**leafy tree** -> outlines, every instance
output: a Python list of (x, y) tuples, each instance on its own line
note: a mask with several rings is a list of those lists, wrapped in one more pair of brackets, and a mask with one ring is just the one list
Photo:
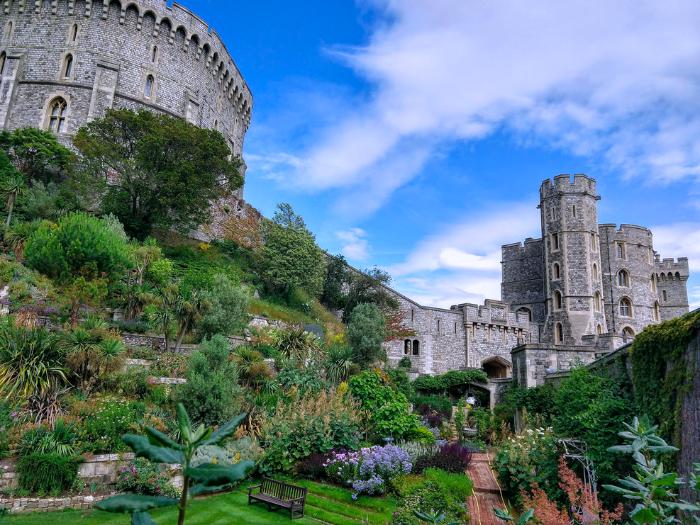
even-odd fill
[(186, 375), (187, 383), (178, 388), (179, 396), (196, 422), (210, 425), (219, 424), (232, 416), (237, 410), (238, 404), (237, 400), (241, 392), (238, 382), (238, 372), (235, 364), (231, 359), (231, 349), (228, 340), (220, 334), (203, 342), (198, 350), (190, 356)]
[(194, 327), (210, 309), (211, 305), (200, 290), (192, 290), (185, 296), (182, 294), (176, 304), (175, 314), (175, 318), (178, 324), (176, 342), (174, 351), (179, 352), (184, 336), (191, 331)]
[(343, 317), (343, 321), (347, 323), (352, 312), (358, 304), (371, 303), (376, 305), (388, 316), (394, 313), (398, 307), (398, 303), (394, 297), (388, 292), (386, 288), (391, 282), (391, 276), (386, 272), (378, 268), (365, 270), (364, 272), (354, 272), (350, 273), (349, 289), (347, 295)]
[(73, 213), (61, 219), (58, 224), (44, 223), (30, 236), (25, 245), (25, 258), (29, 266), (51, 277), (66, 281), (78, 275), (93, 278), (102, 276), (115, 277), (125, 270), (130, 264), (129, 251), (124, 238), (118, 234), (108, 222), (83, 213)]
[(233, 465), (227, 465), (208, 463), (192, 466), (192, 460), (199, 448), (206, 446), (216, 446), (233, 434), (245, 417), (244, 413), (224, 424), (215, 431), (202, 425), (194, 430), (189, 417), (182, 404), (178, 404), (177, 409), (179, 441), (174, 440), (165, 434), (152, 427), (145, 427), (145, 436), (130, 434), (124, 435), (124, 440), (132, 449), (137, 457), (145, 458), (155, 463), (181, 464), (183, 479), (183, 489), (179, 499), (162, 496), (154, 496), (127, 494), (110, 497), (97, 504), (98, 508), (107, 512), (130, 513), (132, 525), (155, 525), (148, 511), (153, 508), (178, 505), (178, 518), (177, 525), (184, 525), (187, 506), (191, 497), (229, 488), (233, 483), (243, 480), (254, 466), (253, 461), (245, 460)]
[(346, 295), (343, 290), (350, 278), (347, 261), (342, 255), (338, 255), (329, 257), (321, 301), (326, 306), (331, 309), (341, 309), (345, 308), (346, 302)]
[(204, 298), (209, 302), (210, 307), (199, 323), (199, 329), (204, 335), (209, 337), (215, 334), (229, 335), (244, 327), (248, 318), (247, 311), (249, 301), (248, 296), (244, 289), (234, 283), (225, 274), (216, 274), (214, 280), (212, 288), (204, 292)]
[(302, 290), (312, 297), (319, 297), (322, 291), (326, 268), (325, 255), (317, 245), (313, 234), (306, 228), (302, 218), (292, 212), (288, 204), (280, 204), (273, 220), (266, 223), (264, 227), (264, 244), (260, 251), (260, 273), (268, 289), (272, 292), (287, 298), (297, 289)]
[(146, 111), (110, 110), (104, 118), (94, 120), (79, 130), (73, 142), (84, 157), (85, 176), (78, 182), (80, 186), (88, 186), (101, 197), (103, 211), (113, 213), (121, 220), (129, 234), (138, 238), (144, 238), (155, 229), (175, 229), (185, 233), (211, 220), (210, 201), (230, 195), (242, 185), (239, 158), (230, 159), (230, 151), (223, 137), (218, 131), (200, 128), (183, 120)]
[(21, 128), (11, 132), (5, 131), (0, 132), (0, 147), (7, 155), (12, 163), (25, 178), (26, 183), (33, 184), (37, 181), (47, 184), (54, 182), (61, 182), (68, 176), (75, 162), (75, 157), (71, 150), (60, 144), (53, 133), (35, 128)]
[(385, 334), (385, 326), (384, 317), (378, 306), (374, 304), (359, 304), (353, 309), (347, 329), (347, 335), (348, 341), (353, 351), (353, 361), (362, 366), (366, 366), (380, 359), (386, 358), (382, 346)]
[(12, 164), (7, 156), (4, 152), (0, 151), (0, 191), (6, 198), (7, 217), (5, 227), (6, 231), (10, 227), (14, 205), (18, 196), (25, 191), (26, 187), (24, 178)]

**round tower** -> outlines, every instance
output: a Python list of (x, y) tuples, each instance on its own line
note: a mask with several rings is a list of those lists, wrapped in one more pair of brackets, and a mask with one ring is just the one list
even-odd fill
[(546, 317), (542, 340), (559, 345), (581, 345), (583, 336), (607, 333), (605, 317), (597, 217), (597, 201), (601, 198), (597, 195), (595, 179), (578, 174), (572, 178), (568, 175), (559, 175), (552, 180), (545, 180), (540, 187), (540, 204), (544, 249), (545, 274)]

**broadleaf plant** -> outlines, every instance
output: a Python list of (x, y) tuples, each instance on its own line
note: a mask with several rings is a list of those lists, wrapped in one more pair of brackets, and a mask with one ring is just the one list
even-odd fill
[(98, 508), (108, 512), (131, 513), (131, 525), (150, 525), (154, 523), (148, 511), (154, 508), (174, 505), (178, 506), (178, 525), (183, 525), (185, 521), (186, 509), (190, 499), (195, 496), (226, 489), (232, 484), (245, 478), (254, 465), (253, 461), (242, 461), (234, 465), (224, 465), (208, 463), (192, 466), (191, 461), (198, 448), (207, 445), (217, 445), (233, 434), (245, 417), (244, 413), (222, 425), (215, 431), (202, 425), (193, 430), (191, 421), (183, 405), (178, 404), (176, 409), (179, 428), (180, 442), (176, 441), (156, 429), (149, 427), (145, 429), (145, 435), (126, 434), (123, 439), (135, 453), (136, 457), (143, 457), (155, 463), (175, 463), (181, 466), (183, 477), (183, 485), (181, 497), (177, 499), (158, 496), (123, 494), (108, 498), (97, 504)]

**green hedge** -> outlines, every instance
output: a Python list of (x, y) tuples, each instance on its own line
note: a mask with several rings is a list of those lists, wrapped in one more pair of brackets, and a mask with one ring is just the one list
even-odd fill
[(418, 377), (412, 384), (413, 388), (420, 394), (462, 395), (466, 392), (470, 383), (485, 383), (489, 380), (486, 374), (482, 369), (474, 369), (463, 371), (450, 371), (444, 374), (433, 376), (426, 375)]
[(79, 457), (65, 456), (57, 454), (47, 454), (35, 453), (20, 457), (17, 463), (19, 477), (18, 481), (19, 487), (32, 493), (59, 493), (70, 489), (77, 477), (78, 467), (83, 459)]
[(412, 401), (417, 412), (421, 413), (425, 412), (423, 407), (441, 414), (447, 418), (450, 418), (452, 414), (452, 403), (449, 398), (438, 396), (431, 396), (415, 395)]

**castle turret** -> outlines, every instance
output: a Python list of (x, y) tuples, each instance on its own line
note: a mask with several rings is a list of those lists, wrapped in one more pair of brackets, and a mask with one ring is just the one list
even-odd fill
[(657, 288), (657, 296), (659, 307), (659, 318), (663, 321), (683, 315), (689, 311), (689, 305), (687, 289), (687, 282), (689, 275), (688, 259), (684, 257), (677, 258), (677, 261), (671, 258), (663, 259), (660, 256), (656, 255), (654, 263), (654, 269)]
[(572, 178), (568, 175), (559, 175), (552, 180), (545, 180), (540, 187), (540, 206), (544, 246), (546, 315), (543, 340), (565, 345), (581, 345), (583, 336), (607, 332), (603, 303), (603, 293), (597, 219), (597, 201), (601, 198), (597, 195), (595, 179), (578, 174)]

